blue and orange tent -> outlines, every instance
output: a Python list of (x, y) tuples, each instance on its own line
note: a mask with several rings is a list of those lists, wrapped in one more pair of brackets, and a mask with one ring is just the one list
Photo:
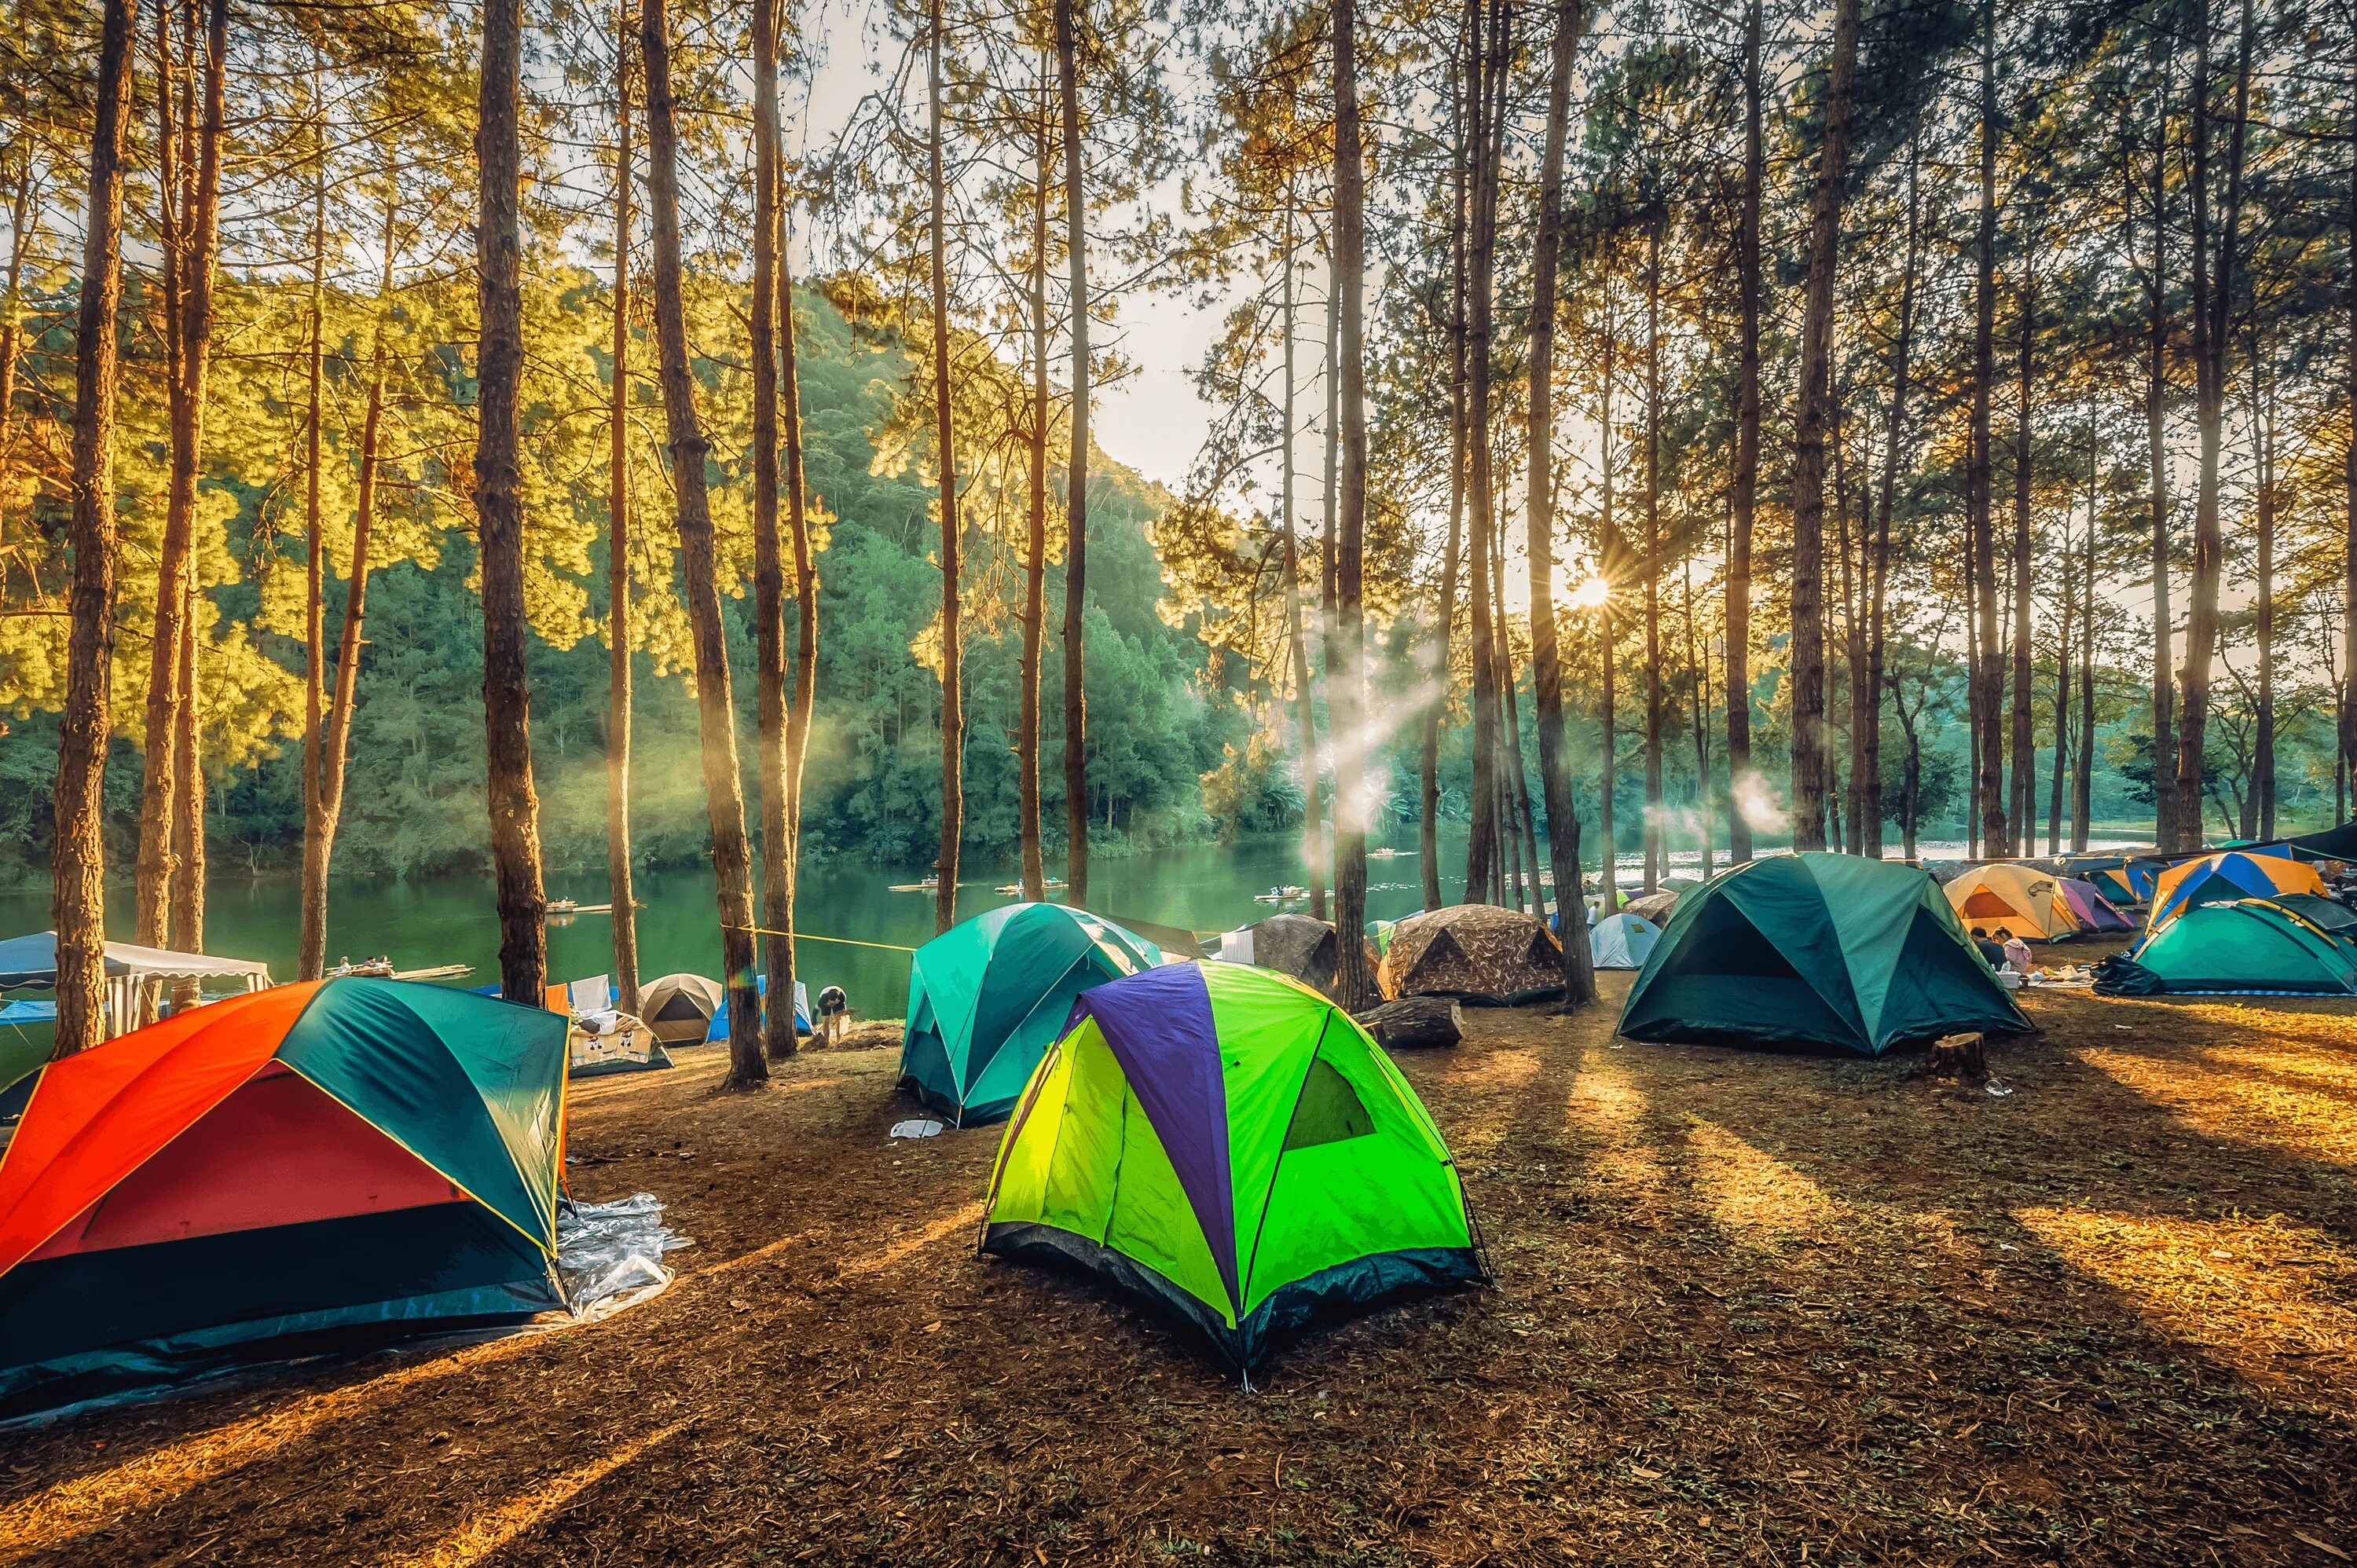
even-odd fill
[(2156, 880), (2145, 931), (2147, 940), (2189, 908), (2250, 898), (2268, 899), (2282, 892), (2323, 896), (2326, 890), (2313, 865), (2280, 856), (2232, 851), (2208, 855), (2170, 867)]
[(16, 1135), (0, 1157), (0, 1412), (174, 1379), (231, 1363), (267, 1343), (266, 1355), (461, 1323), (517, 1319), (565, 1305), (554, 1270), (566, 1058), (565, 1019), (547, 1012), (422, 983), (350, 977), (274, 988), (195, 1009), (44, 1067)]

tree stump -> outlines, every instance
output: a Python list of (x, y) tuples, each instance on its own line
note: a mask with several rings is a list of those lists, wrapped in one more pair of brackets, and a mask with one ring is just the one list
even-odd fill
[(1384, 1049), (1454, 1047), (1462, 1039), (1462, 1011), (1457, 999), (1445, 996), (1413, 996), (1393, 1001), (1354, 1015)]
[(1954, 1078), (1975, 1081), (1987, 1077), (1984, 1035), (1976, 1033), (1945, 1036), (1934, 1042), (1929, 1069), (1933, 1076)]

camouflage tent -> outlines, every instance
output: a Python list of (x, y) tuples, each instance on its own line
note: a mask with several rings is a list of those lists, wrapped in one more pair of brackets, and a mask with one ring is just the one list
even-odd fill
[(1665, 888), (1661, 891), (1628, 900), (1624, 907), (1625, 912), (1659, 926), (1665, 922), (1680, 897), (1680, 892)]
[(1330, 993), (1339, 972), (1339, 944), (1332, 924), (1300, 914), (1282, 913), (1265, 918), (1248, 928), (1252, 934), (1252, 961), (1253, 966), (1271, 969)]
[(1460, 904), (1399, 921), (1377, 976), (1385, 998), (1419, 994), (1450, 994), (1502, 999), (1524, 992), (1562, 985), (1561, 947), (1534, 917), (1494, 906)]

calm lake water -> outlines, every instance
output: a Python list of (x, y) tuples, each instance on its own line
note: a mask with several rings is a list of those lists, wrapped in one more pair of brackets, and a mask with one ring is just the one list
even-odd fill
[[(863, 1017), (898, 1017), (905, 1002), (909, 950), (934, 935), (932, 894), (890, 890), (920, 879), (924, 869), (837, 858), (805, 866), (796, 897), (800, 972), (812, 990), (840, 983)], [(1233, 928), (1274, 911), (1253, 896), (1307, 877), (1298, 841), (1291, 837), (1264, 837), (1094, 861), (1091, 904), (1104, 915), (1208, 931)], [(330, 885), (328, 950), (330, 959), (388, 956), (399, 970), (468, 963), (475, 972), (456, 983), (482, 984), (497, 981), (498, 927), (488, 877), (457, 876), (376, 882), (341, 879)], [(720, 968), (715, 881), (708, 871), (640, 872), (637, 936), (642, 980), (682, 969), (717, 977)], [(218, 877), (208, 885), (206, 950), (219, 955), (262, 960), (284, 981), (295, 974), (299, 897), (295, 876), (239, 876)], [(586, 914), (550, 921), (551, 980), (562, 981), (604, 973), (612, 967), (610, 916)], [(1423, 907), (1413, 828), (1408, 829), (1398, 857), (1370, 862), (1370, 918), (1394, 918)], [(1017, 878), (1017, 867), (987, 863), (966, 866), (957, 903), (961, 919), (1015, 900), (995, 889)], [(48, 929), (51, 921), (46, 892), (0, 895), (0, 938)], [(604, 876), (554, 874), (548, 892), (587, 905), (608, 900)], [(133, 924), (127, 888), (110, 897), (110, 936), (128, 940)], [(1444, 875), (1452, 882), (1462, 875), (1462, 837), (1443, 841)]]
[[(898, 1017), (905, 1005), (909, 952), (934, 934), (931, 893), (891, 891), (923, 875), (923, 868), (835, 858), (805, 866), (797, 897), (800, 971), (812, 990), (840, 983), (862, 1017)], [(1275, 911), (1254, 895), (1307, 879), (1299, 839), (1275, 835), (1100, 860), (1092, 866), (1092, 905), (1103, 915), (1211, 932), (1239, 926)], [(469, 964), (473, 974), (452, 983), (482, 984), (497, 981), (498, 925), (487, 877), (457, 876), (375, 882), (343, 879), (331, 884), (328, 950), (331, 958), (387, 956), (398, 970)], [(640, 875), (638, 939), (642, 980), (677, 970), (720, 974), (716, 895), (710, 872), (681, 870)], [(206, 949), (214, 954), (264, 961), (282, 981), (295, 975), (299, 887), (288, 876), (223, 876), (209, 886)], [(549, 923), (552, 982), (593, 976), (611, 970), (611, 917), (586, 914)], [(1395, 830), (1386, 843), (1403, 853), (1370, 863), (1369, 918), (1394, 919), (1422, 908), (1420, 870), (1413, 825)], [(961, 919), (1013, 900), (995, 889), (1017, 876), (1013, 865), (968, 865), (958, 900)], [(0, 938), (48, 929), (51, 923), (47, 892), (0, 895)], [(551, 876), (549, 894), (588, 904), (608, 901), (604, 876), (558, 875)], [(1465, 844), (1461, 832), (1441, 835), (1444, 886), (1461, 886)], [(127, 940), (133, 926), (127, 888), (110, 897), (110, 935)], [(1624, 891), (1637, 886), (1640, 858), (1624, 854), (1618, 880)], [(1677, 870), (1698, 871), (1698, 855), (1684, 850), (1671, 856)], [(1962, 845), (1925, 843), (1924, 855), (1962, 854)]]

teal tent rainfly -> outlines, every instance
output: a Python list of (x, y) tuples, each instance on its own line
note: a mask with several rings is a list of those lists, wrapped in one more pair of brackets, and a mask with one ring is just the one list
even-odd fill
[(1637, 1040), (1834, 1047), (1876, 1057), (1898, 1044), (1965, 1032), (2028, 1032), (2032, 1026), (1974, 950), (1939, 884), (1906, 865), (1822, 852), (1769, 857), (1734, 867), (1681, 897), (1632, 986), (1619, 1032)]
[(1048, 903), (1017, 903), (988, 911), (947, 931), (918, 950), (912, 961), (900, 1071), (902, 1084), (955, 1125), (967, 1127), (1006, 1117), (1034, 1069), (1063, 1029), (1077, 996), (1101, 983), (1157, 967), (1163, 958), (1157, 946), (1086, 911)]

